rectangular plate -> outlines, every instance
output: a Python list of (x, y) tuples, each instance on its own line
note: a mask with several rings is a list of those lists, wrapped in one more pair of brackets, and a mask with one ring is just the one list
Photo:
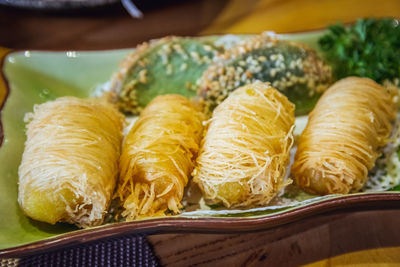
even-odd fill
[[(0, 257), (19, 256), (61, 246), (112, 236), (135, 232), (177, 232), (188, 231), (221, 233), (259, 230), (280, 225), (322, 212), (353, 207), (381, 208), (400, 204), (400, 192), (361, 193), (345, 196), (335, 195), (314, 198), (286, 207), (270, 207), (254, 209), (250, 211), (209, 212), (185, 213), (178, 216), (123, 223), (108, 224), (93, 228), (80, 230), (73, 226), (65, 224), (50, 225), (32, 220), (23, 214), (17, 203), (18, 169), (24, 147), (25, 135), (24, 115), (32, 110), (34, 104), (41, 103), (61, 96), (70, 95), (81, 97), (90, 96), (99, 85), (107, 81), (118, 68), (118, 64), (131, 49), (90, 52), (80, 52), (76, 51), (56, 52), (23, 51), (9, 53), (4, 59), (2, 67), (3, 77), (8, 85), (8, 96), (1, 112), (4, 135), (4, 140), (0, 150)], [(280, 38), (303, 42), (317, 49), (317, 40), (325, 31), (278, 35)], [(199, 37), (214, 40), (215, 36)]]

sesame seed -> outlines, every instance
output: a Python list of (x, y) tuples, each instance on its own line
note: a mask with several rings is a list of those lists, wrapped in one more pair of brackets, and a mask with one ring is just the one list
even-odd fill
[(156, 53), (161, 57), (161, 60), (163, 65), (167, 65), (168, 63), (168, 57), (166, 53), (162, 50), (160, 50)]
[(173, 49), (185, 59), (188, 59), (188, 56), (180, 44), (175, 44), (171, 47), (173, 47)]
[(192, 51), (191, 53), (190, 51), (190, 56), (194, 59), (198, 61), (200, 58), (199, 53), (198, 53), (194, 51)]
[(142, 69), (139, 73), (139, 81), (144, 84), (148, 83), (147, 82), (146, 76), (147, 72), (147, 69)]
[(206, 55), (202, 57), (201, 62), (209, 64), (210, 62), (211, 64), (211, 58)]
[(214, 49), (212, 47), (208, 45), (204, 45), (203, 47), (205, 51), (211, 51)]
[(130, 99), (135, 99), (136, 97), (136, 92), (137, 91), (134, 90), (130, 91), (129, 95)]
[(258, 59), (258, 61), (263, 62), (264, 62), (268, 59), (264, 56), (259, 56)]
[(184, 71), (185, 70), (187, 69), (187, 63), (183, 63), (180, 68), (180, 70)]
[(166, 71), (167, 75), (171, 75), (173, 72), (173, 68), (171, 64), (168, 64), (167, 67)]

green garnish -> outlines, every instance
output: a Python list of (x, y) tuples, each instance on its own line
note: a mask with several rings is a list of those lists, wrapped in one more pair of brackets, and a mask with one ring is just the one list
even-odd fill
[(328, 27), (329, 33), (325, 35), (319, 40), (319, 44), (326, 58), (333, 66), (335, 78), (340, 79), (349, 76), (355, 76), (368, 77), (380, 83), (386, 80), (393, 82), (400, 77), (400, 30), (399, 21), (395, 19), (389, 18), (381, 19), (367, 18), (365, 19), (360, 19), (352, 26), (346, 27), (342, 24), (333, 25)]

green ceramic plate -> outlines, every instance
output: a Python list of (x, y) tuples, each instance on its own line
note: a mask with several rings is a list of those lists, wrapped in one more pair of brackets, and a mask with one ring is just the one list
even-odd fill
[[(12, 52), (5, 57), (2, 67), (3, 75), (8, 83), (9, 93), (1, 114), (4, 133), (4, 140), (0, 150), (0, 256), (4, 257), (29, 253), (78, 242), (84, 242), (104, 237), (135, 232), (169, 232), (184, 231), (227, 232), (255, 230), (278, 225), (328, 210), (364, 206), (373, 208), (379, 206), (396, 205), (400, 204), (400, 192), (363, 193), (346, 196), (313, 197), (309, 195), (299, 196), (299, 201), (286, 205), (278, 205), (250, 210), (223, 211), (217, 210), (186, 212), (179, 216), (124, 223), (109, 224), (94, 228), (81, 230), (66, 224), (49, 225), (33, 221), (22, 214), (17, 202), (17, 172), (24, 146), (25, 137), (23, 120), (24, 114), (31, 111), (34, 104), (45, 102), (60, 96), (71, 95), (82, 97), (90, 96), (98, 86), (108, 80), (122, 59), (130, 50), (114, 50), (110, 51), (86, 52), (69, 51), (65, 52), (46, 52), (30, 51)], [(316, 41), (322, 32), (311, 32), (297, 34), (279, 35), (282, 38), (305, 42), (316, 49)], [(201, 37), (213, 40), (217, 37)]]

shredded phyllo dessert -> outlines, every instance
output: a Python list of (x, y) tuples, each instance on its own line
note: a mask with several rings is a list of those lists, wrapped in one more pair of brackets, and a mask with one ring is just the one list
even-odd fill
[(142, 109), (154, 98), (159, 95), (170, 94), (179, 94), (187, 97), (191, 97), (195, 96), (199, 83), (199, 79), (206, 68), (212, 62), (218, 51), (213, 44), (202, 42), (196, 39), (179, 37), (165, 37), (165, 38), (142, 44), (123, 61), (119, 70), (113, 77), (112, 82), (112, 89), (117, 95), (117, 101), (121, 110), (129, 114), (139, 114)]
[(265, 33), (249, 39), (247, 39), (230, 49), (226, 50), (224, 54), (216, 58), (215, 62), (209, 66), (202, 76), (200, 87), (198, 93), (198, 98), (203, 102), (205, 111), (210, 112), (219, 104), (235, 89), (246, 84), (252, 83), (256, 81), (270, 82), (273, 87), (277, 89), (289, 98), (296, 106), (296, 114), (304, 114), (311, 110), (322, 92), (324, 92), (330, 84), (332, 80), (331, 68), (322, 61), (318, 56), (315, 51), (305, 45), (278, 39)]
[(292, 173), (298, 185), (307, 192), (322, 194), (347, 193), (359, 191), (365, 184), (369, 170), (373, 168), (376, 160), (380, 155), (380, 149), (387, 144), (396, 119), (398, 100), (398, 91), (393, 87), (385, 88), (367, 78), (350, 77), (341, 80), (336, 83), (325, 92), (310, 115), (306, 128), (299, 138), (298, 148), (292, 168)]
[(25, 214), (33, 219), (53, 224), (60, 221), (72, 223), (82, 227), (94, 226), (102, 223), (115, 187), (118, 171), (118, 162), (121, 146), (123, 117), (114, 106), (101, 100), (95, 99), (88, 100), (71, 97), (64, 97), (40, 105), (36, 105), (33, 112), (26, 115), (27, 124), (26, 129), (27, 139), (21, 163), (19, 169), (19, 194), (18, 199), (21, 207)]
[(25, 115), (27, 139), (18, 172), (19, 178), (18, 201), (24, 213), (31, 218), (48, 223), (67, 222), (84, 228), (112, 222), (128, 221), (172, 215), (188, 217), (205, 216), (259, 216), (328, 199), (355, 192), (400, 191), (399, 60), (400, 56), (398, 43), (400, 26), (395, 19), (363, 19), (348, 27), (342, 25), (330, 26), (329, 31), (293, 38), (306, 41), (321, 54), (304, 44), (282, 39), (276, 34), (208, 36), (194, 38), (170, 36), (141, 44), (123, 60), (118, 69), (107, 82), (87, 91), (93, 98), (62, 97), (34, 107), (34, 111)]
[(293, 143), (294, 113), (294, 105), (283, 95), (266, 83), (259, 82), (236, 89), (232, 94), (215, 109), (212, 118), (207, 122), (207, 126), (196, 163), (196, 167), (193, 173), (193, 179), (200, 187), (206, 200), (212, 203), (222, 202), (226, 207), (248, 207), (254, 205), (265, 205), (286, 185), (291, 182), (284, 180), (287, 165), (290, 159), (289, 154)]
[(202, 135), (204, 115), (185, 97), (178, 95), (164, 95), (156, 98), (144, 109), (125, 139), (120, 164), (120, 179), (115, 198), (119, 199), (123, 209), (120, 215), (128, 221), (143, 217), (162, 216), (168, 210), (178, 214), (182, 207), (181, 202), (185, 188), (194, 165), (194, 161), (199, 149), (200, 140)]

